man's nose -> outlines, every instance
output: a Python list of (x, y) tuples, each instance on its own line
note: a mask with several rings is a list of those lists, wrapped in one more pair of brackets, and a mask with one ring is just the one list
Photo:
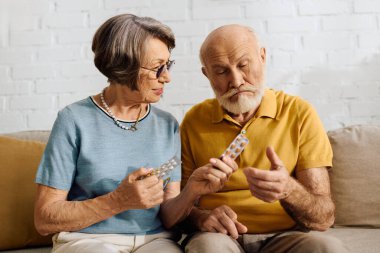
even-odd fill
[(229, 84), (230, 88), (237, 88), (244, 84), (244, 80), (243, 75), (238, 69), (233, 69), (235, 70), (231, 70), (230, 75), (230, 80)]

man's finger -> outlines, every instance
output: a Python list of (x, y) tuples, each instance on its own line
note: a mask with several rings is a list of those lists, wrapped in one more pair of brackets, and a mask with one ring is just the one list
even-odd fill
[(219, 220), (224, 227), (227, 231), (230, 236), (235, 239), (237, 239), (238, 235), (238, 232), (236, 227), (235, 224), (234, 220), (232, 220), (226, 213), (222, 213), (224, 214), (220, 217), (219, 216)]
[(282, 191), (281, 186), (278, 182), (280, 181), (268, 181), (260, 180), (249, 178), (247, 178), (247, 180), (250, 186), (252, 186), (257, 189), (259, 189), (263, 191), (277, 192), (281, 192)]
[(248, 229), (245, 225), (236, 220), (235, 223), (235, 225), (237, 229), (239, 234), (242, 234), (247, 233)]
[(204, 231), (213, 232), (217, 232), (225, 234), (227, 234), (227, 230), (224, 227), (216, 217), (212, 215), (210, 215), (207, 219), (203, 226), (204, 227)]
[(248, 180), (257, 180), (270, 181), (275, 182), (280, 181), (280, 179), (277, 174), (279, 173), (276, 171), (272, 171), (254, 168), (250, 167), (246, 167), (243, 171), (246, 176)]
[(282, 161), (275, 152), (273, 147), (267, 147), (266, 152), (266, 154), (268, 158), (271, 163), (271, 169), (274, 170), (276, 169), (284, 166)]
[(224, 205), (225, 206), (222, 206), (224, 211), (228, 217), (232, 219), (234, 222), (237, 218), (237, 214), (228, 206)]

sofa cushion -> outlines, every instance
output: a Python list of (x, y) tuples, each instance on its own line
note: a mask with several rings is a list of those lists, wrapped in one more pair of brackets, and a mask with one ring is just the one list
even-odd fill
[(334, 152), (333, 165), (331, 172), (331, 187), (334, 200), (336, 204), (336, 218), (335, 225), (352, 226), (357, 226), (362, 225), (376, 227), (380, 227), (380, 217), (379, 213), (380, 207), (380, 157), (379, 153), (380, 149), (380, 126), (358, 125), (327, 132)]
[(371, 228), (355, 227), (338, 227), (336, 228), (331, 228), (325, 232), (321, 232), (339, 239), (346, 245), (350, 252), (357, 253), (378, 253), (380, 248), (380, 229)]
[(33, 220), (35, 193), (36, 193), (36, 186), (34, 182), (36, 171), (45, 147), (45, 143), (28, 140), (23, 140), (2, 136), (0, 136), (0, 197), (1, 201), (0, 210), (0, 250), (19, 248), (27, 246), (34, 246), (47, 245), (51, 244), (51, 237), (43, 237), (39, 235), (35, 229)]
[(6, 136), (24, 140), (31, 140), (38, 141), (46, 143), (48, 140), (51, 131), (47, 130), (31, 130), (27, 131), (23, 131), (5, 134), (3, 135)]

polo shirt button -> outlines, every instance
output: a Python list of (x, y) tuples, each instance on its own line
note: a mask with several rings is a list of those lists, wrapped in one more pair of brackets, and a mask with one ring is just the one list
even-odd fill
[(241, 133), (241, 134), (245, 134), (246, 132), (246, 130), (242, 130)]

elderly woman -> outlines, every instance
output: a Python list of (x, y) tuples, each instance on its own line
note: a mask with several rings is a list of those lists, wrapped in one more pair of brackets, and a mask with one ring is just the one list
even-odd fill
[(35, 222), (37, 230), (44, 235), (55, 233), (53, 240), (53, 253), (66, 252), (182, 252), (175, 241), (175, 235), (164, 228), (170, 227), (187, 216), (196, 200), (200, 195), (217, 189), (235, 165), (228, 165), (216, 158), (193, 174), (184, 190), (180, 194), (180, 165), (163, 179), (154, 175), (150, 176), (152, 168), (156, 168), (174, 156), (180, 157), (180, 145), (178, 123), (170, 114), (154, 107), (150, 104), (159, 101), (166, 83), (170, 81), (169, 70), (174, 62), (170, 58), (170, 53), (175, 45), (174, 36), (170, 28), (151, 18), (143, 18), (128, 14), (123, 14), (109, 19), (98, 29), (93, 39), (92, 49), (95, 55), (95, 65), (108, 79), (109, 85), (98, 94), (72, 104), (60, 111), (52, 129), (51, 135), (37, 173), (36, 180), (38, 190), (35, 211)]

